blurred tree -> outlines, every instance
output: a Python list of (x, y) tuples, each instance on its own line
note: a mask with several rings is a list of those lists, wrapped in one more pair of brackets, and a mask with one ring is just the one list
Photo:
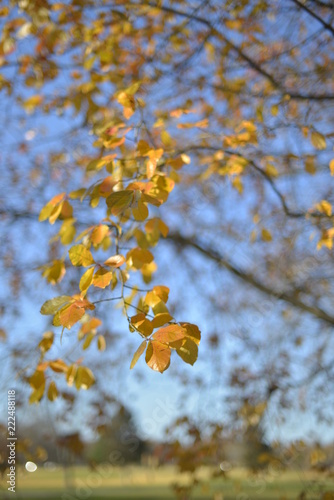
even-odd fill
[(131, 412), (123, 406), (120, 406), (110, 422), (99, 428), (100, 436), (97, 442), (92, 445), (88, 451), (88, 457), (96, 463), (107, 462), (118, 466), (130, 463), (139, 462), (142, 454), (145, 449), (145, 443), (137, 434), (136, 427)]
[[(0, 211), (3, 220), (1, 258), (4, 286), (0, 297), (3, 316), (2, 338), (13, 355), (11, 369), (22, 369), (22, 358), (32, 357), (21, 373), (32, 390), (30, 402), (60, 399), (72, 410), (76, 400), (65, 384), (88, 390), (95, 382), (95, 392), (107, 404), (104, 381), (109, 368), (117, 365), (127, 343), (110, 321), (112, 303), (120, 306), (130, 330), (138, 340), (131, 368), (144, 352), (147, 366), (161, 373), (169, 367), (172, 350), (186, 363), (195, 364), (202, 329), (206, 334), (201, 356), (206, 369), (189, 381), (196, 391), (222, 387), (227, 389), (219, 397), (230, 403), (231, 415), (248, 397), (254, 407), (265, 405), (263, 419), (273, 426), (272, 409), (283, 420), (291, 407), (313, 411), (319, 421), (330, 423), (333, 373), (333, 202), (332, 177), (334, 173), (332, 109), (334, 101), (333, 66), (333, 7), (331, 2), (287, 0), (272, 3), (266, 0), (175, 2), (100, 1), (76, 0), (65, 2), (22, 0), (2, 5), (0, 52), (3, 129), (1, 138), (2, 196)], [(36, 337), (19, 342), (11, 332), (14, 319), (23, 312), (28, 295), (45, 302), (45, 290), (31, 270), (39, 270), (58, 295), (44, 304), (40, 312), (53, 318), (36, 351)], [(78, 329), (78, 340), (65, 334), (63, 347), (53, 333), (73, 328)], [(173, 373), (184, 383), (189, 373), (177, 365)], [(81, 349), (100, 350), (84, 363)], [(221, 410), (210, 407), (210, 419), (221, 420)], [(37, 227), (37, 217), (57, 228)], [(47, 259), (45, 239), (51, 238)], [(168, 282), (173, 288), (168, 305)], [(115, 347), (102, 353), (111, 342)], [(237, 425), (226, 418), (226, 425)]]

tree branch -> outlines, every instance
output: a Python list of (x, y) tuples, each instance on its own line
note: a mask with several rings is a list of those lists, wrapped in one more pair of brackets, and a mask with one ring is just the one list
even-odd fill
[(298, 0), (290, 0), (294, 3), (301, 9), (308, 13), (311, 16), (323, 25), (324, 28), (328, 31), (330, 31), (334, 36), (334, 28), (320, 17), (320, 16), (310, 9), (304, 4), (302, 3)]
[[(248, 55), (237, 45), (222, 33), (216, 29), (214, 25), (208, 20), (194, 13), (185, 12), (173, 7), (170, 7), (166, 5), (162, 5), (152, 2), (148, 2), (147, 5), (165, 12), (169, 13), (195, 21), (207, 27), (220, 38), (243, 60), (254, 70), (268, 80), (272, 84), (274, 88), (278, 90), (284, 94), (289, 95), (291, 99), (302, 100), (313, 100), (317, 101), (330, 100), (334, 100), (334, 95), (330, 94), (317, 95), (315, 94), (305, 94), (297, 92), (291, 92), (283, 87), (281, 83), (276, 80), (273, 75), (268, 72), (256, 61)], [(323, 24), (334, 33), (334, 29), (315, 14), (316, 18), (326, 24)], [(295, 2), (299, 4), (298, 0), (291, 0)], [(138, 8), (138, 4), (135, 4)], [(304, 7), (301, 3), (300, 5)]]
[(226, 268), (229, 272), (254, 288), (270, 296), (288, 303), (297, 309), (310, 314), (314, 317), (323, 321), (332, 326), (334, 325), (334, 317), (326, 313), (324, 310), (317, 306), (310, 306), (290, 293), (282, 291), (276, 290), (271, 286), (264, 284), (251, 274), (246, 271), (244, 271), (236, 266), (224, 256), (220, 254), (216, 251), (206, 247), (193, 238), (185, 237), (178, 233), (170, 233), (167, 237), (167, 239), (180, 246), (193, 248), (206, 257), (215, 262), (220, 266)]

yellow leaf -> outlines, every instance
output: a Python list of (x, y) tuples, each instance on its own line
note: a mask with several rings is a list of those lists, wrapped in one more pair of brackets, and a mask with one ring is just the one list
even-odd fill
[(190, 339), (187, 338), (183, 344), (182, 345), (182, 346), (176, 349), (177, 354), (187, 363), (192, 365), (196, 362), (198, 355), (198, 348), (195, 342), (194, 342)]
[(272, 241), (272, 236), (269, 230), (268, 230), (264, 228), (261, 231), (261, 236), (263, 241), (268, 242)]
[(149, 211), (146, 205), (140, 200), (139, 200), (137, 204), (137, 206), (132, 206), (132, 214), (136, 221), (143, 221), (148, 217), (149, 213)]
[(173, 324), (165, 327), (161, 328), (156, 332), (154, 334), (151, 338), (155, 340), (165, 344), (169, 344), (184, 338), (186, 334), (186, 330), (184, 328), (177, 324)]
[(320, 212), (325, 214), (330, 217), (332, 214), (332, 206), (328, 201), (324, 200), (323, 200), (314, 207)]
[(57, 373), (62, 373), (62, 372), (66, 373), (68, 369), (68, 367), (64, 361), (60, 359), (56, 359), (58, 360), (52, 361), (49, 364), (49, 365), (52, 370)]
[(93, 330), (94, 330), (102, 324), (102, 321), (98, 318), (93, 317), (95, 318), (91, 318), (86, 322), (85, 322), (80, 331), (81, 331), (83, 335)]
[[(64, 192), (53, 197), (42, 209), (39, 215), (39, 220), (40, 222), (45, 220), (48, 219), (54, 210), (63, 200), (65, 196)], [(60, 206), (59, 214), (60, 214), (61, 208)]]
[(44, 353), (48, 351), (51, 347), (53, 343), (54, 337), (54, 336), (53, 332), (49, 331), (43, 334), (43, 339), (39, 342), (38, 346), (41, 350)]
[(171, 350), (168, 346), (157, 341), (150, 341), (147, 347), (145, 359), (148, 366), (153, 370), (158, 371), (161, 373), (165, 371), (169, 367), (170, 363)]
[(153, 331), (153, 327), (151, 322), (146, 318), (144, 313), (138, 313), (138, 314), (132, 317), (131, 318), (131, 323), (135, 328), (135, 329), (141, 333), (146, 336), (150, 336)]
[(231, 182), (233, 187), (237, 190), (239, 194), (242, 194), (243, 192), (243, 184), (240, 177), (238, 176), (236, 177), (234, 177)]
[(186, 331), (186, 336), (188, 337), (194, 342), (198, 345), (199, 345), (201, 338), (201, 333), (199, 329), (196, 325), (189, 323), (181, 323), (181, 325)]
[(82, 389), (86, 390), (90, 388), (95, 382), (95, 378), (92, 372), (89, 368), (80, 366), (77, 369), (75, 376), (75, 379), (74, 379), (77, 390)]
[(311, 134), (311, 142), (314, 147), (319, 150), (322, 150), (326, 148), (326, 140), (324, 136), (321, 133), (313, 131)]
[(314, 156), (307, 156), (305, 160), (305, 171), (312, 175), (313, 175), (316, 173), (315, 160)]
[(174, 318), (168, 313), (158, 313), (151, 322), (154, 329), (162, 326), (171, 321)]
[(135, 268), (136, 269), (140, 269), (142, 268), (144, 264), (150, 264), (153, 260), (154, 258), (152, 254), (149, 250), (136, 247), (128, 252), (126, 256), (126, 259), (129, 265), (130, 266)]
[(76, 229), (74, 226), (75, 219), (69, 219), (64, 221), (59, 232), (60, 239), (62, 244), (65, 245), (71, 244), (74, 238), (76, 233)]
[(71, 261), (74, 266), (80, 266), (87, 267), (95, 263), (95, 262), (91, 253), (90, 250), (83, 245), (79, 244), (72, 247), (69, 251), (69, 256)]
[(106, 200), (107, 206), (110, 208), (111, 212), (114, 216), (118, 216), (131, 205), (134, 196), (133, 191), (127, 190), (121, 190), (123, 191), (118, 191), (111, 194)]
[(123, 255), (119, 254), (117, 255), (115, 255), (107, 259), (104, 263), (104, 265), (117, 268), (121, 266), (125, 263), (125, 258)]
[(80, 291), (84, 292), (84, 291), (88, 289), (92, 282), (92, 280), (95, 268), (93, 267), (89, 267), (82, 276), (80, 280), (79, 285)]
[(159, 297), (152, 291), (151, 292), (147, 292), (145, 299), (145, 303), (152, 308), (161, 301)]
[(58, 392), (57, 387), (54, 381), (51, 381), (48, 389), (47, 396), (48, 398), (51, 402), (58, 398)]
[(104, 268), (100, 268), (95, 274), (93, 278), (93, 284), (95, 287), (104, 288), (109, 285), (111, 281), (113, 276), (113, 272), (108, 270)]
[(329, 164), (330, 172), (333, 177), (334, 174), (334, 159), (332, 159)]
[(278, 172), (275, 166), (272, 164), (268, 162), (265, 167), (265, 173), (272, 177), (276, 177), (278, 176)]
[(73, 364), (69, 366), (66, 373), (66, 380), (69, 386), (72, 386), (74, 381), (77, 370), (77, 366)]
[(150, 282), (152, 279), (152, 274), (157, 271), (157, 266), (155, 262), (152, 262), (148, 264), (144, 264), (141, 269), (142, 276), (145, 283), (150, 283)]
[(76, 323), (80, 320), (85, 313), (85, 309), (84, 308), (77, 305), (77, 303), (72, 303), (64, 308), (58, 313), (59, 315), (59, 323), (66, 328), (69, 329)]
[(181, 154), (181, 158), (184, 164), (190, 164), (191, 160), (189, 156), (185, 154)]
[(148, 160), (146, 164), (146, 175), (148, 179), (151, 179), (153, 176), (155, 172), (156, 168), (156, 162), (153, 160)]
[(104, 336), (103, 335), (99, 335), (97, 341), (98, 350), (100, 351), (104, 351), (106, 348), (106, 341)]
[(333, 228), (326, 230), (322, 231), (322, 236), (317, 245), (317, 248), (318, 250), (322, 248), (322, 246), (324, 246), (331, 250), (333, 248), (334, 228)]
[(33, 388), (33, 392), (31, 394), (29, 399), (29, 403), (38, 403), (42, 398), (44, 394), (45, 386), (45, 376), (44, 372), (40, 370), (36, 370), (34, 374), (29, 378), (29, 383), (32, 388)]
[(23, 102), (23, 105), (25, 109), (29, 114), (33, 112), (34, 111), (36, 107), (41, 105), (43, 101), (43, 96), (38, 94), (30, 97)]
[(169, 288), (165, 286), (154, 286), (153, 289), (153, 293), (159, 297), (164, 303), (167, 303), (169, 294)]
[(49, 300), (44, 303), (40, 311), (42, 315), (52, 315), (56, 313), (63, 305), (69, 302), (72, 298), (71, 296), (60, 296)]
[(133, 369), (140, 357), (143, 353), (145, 351), (146, 345), (146, 341), (144, 340), (140, 345), (134, 354), (130, 365), (130, 369)]
[(64, 262), (60, 260), (54, 260), (51, 266), (45, 268), (44, 273), (43, 271), (42, 276), (48, 280), (53, 285), (61, 281), (65, 274), (66, 273), (65, 266)]
[(277, 116), (279, 111), (279, 109), (278, 105), (273, 105), (271, 108), (271, 113), (273, 116)]
[(146, 156), (151, 149), (150, 145), (145, 141), (144, 140), (140, 140), (138, 143), (137, 148), (141, 156)]
[(95, 333), (92, 332), (88, 334), (87, 335), (84, 342), (82, 346), (83, 350), (86, 350), (90, 345), (92, 341), (95, 336)]
[(103, 240), (108, 234), (109, 233), (109, 229), (107, 225), (101, 224), (94, 228), (91, 234), (90, 239), (93, 244), (96, 245), (100, 244)]

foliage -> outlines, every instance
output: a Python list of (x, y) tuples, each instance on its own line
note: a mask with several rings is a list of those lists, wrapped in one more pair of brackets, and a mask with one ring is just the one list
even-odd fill
[[(221, 358), (214, 362), (221, 348), (226, 355), (220, 383), (232, 388), (226, 397), (245, 429), (269, 416), (273, 408), (284, 410), (295, 404), (312, 407), (320, 420), (329, 421), (319, 393), (328, 398), (332, 374), (333, 316), (332, 248), (334, 239), (332, 177), (334, 173), (332, 113), (334, 98), (332, 5), (319, 0), (273, 2), (258, 0), (190, 3), (186, 1), (146, 2), (115, 0), (54, 2), (45, 0), (22, 0), (1, 6), (0, 87), (4, 102), (4, 186), (5, 243), (1, 256), (15, 298), (33, 288), (28, 280), (21, 286), (28, 265), (11, 232), (18, 221), (39, 220), (45, 233), (51, 236), (48, 261), (36, 265), (48, 284), (58, 290), (42, 305), (41, 314), (53, 318), (39, 342), (39, 360), (25, 377), (31, 388), (30, 402), (39, 402), (44, 396), (53, 401), (67, 393), (58, 386), (64, 382), (78, 390), (97, 386), (97, 376), (82, 356), (53, 356), (58, 331), (68, 337), (85, 351), (96, 345), (101, 361), (109, 347), (106, 329), (113, 316), (111, 304), (121, 308), (130, 332), (138, 338), (130, 366), (134, 368), (141, 355), (151, 369), (162, 373), (168, 369), (173, 351), (186, 364), (194, 365), (199, 355), (212, 368), (222, 371)], [(192, 387), (215, 386), (215, 382), (204, 375), (193, 381)], [(162, 278), (169, 273), (180, 277), (171, 293)], [(206, 330), (206, 343), (198, 352), (202, 330)], [(34, 239), (31, 230), (27, 230), (27, 243)], [(20, 308), (17, 297), (12, 307)]]

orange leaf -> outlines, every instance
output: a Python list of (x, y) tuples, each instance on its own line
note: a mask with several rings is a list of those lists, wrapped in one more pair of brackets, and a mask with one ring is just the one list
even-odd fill
[(184, 338), (186, 335), (186, 330), (179, 325), (177, 324), (173, 324), (167, 326), (160, 329), (153, 335), (153, 339), (162, 343), (168, 344)]
[(58, 360), (52, 361), (49, 364), (49, 365), (52, 370), (57, 373), (66, 372), (67, 372), (68, 368), (68, 367), (64, 361), (60, 359), (56, 359)]
[(93, 278), (93, 285), (96, 287), (103, 288), (107, 287), (110, 283), (113, 276), (113, 273), (104, 268), (100, 268), (95, 274)]
[(67, 306), (62, 310), (59, 313), (59, 320), (60, 324), (68, 329), (69, 329), (76, 323), (80, 320), (85, 313), (85, 309), (83, 307), (79, 307), (76, 302)]
[(107, 234), (108, 234), (109, 230), (108, 226), (103, 224), (99, 224), (101, 225), (96, 226), (92, 232), (90, 238), (90, 239), (94, 245), (96, 245), (100, 244)]
[(121, 266), (125, 263), (125, 257), (122, 255), (114, 255), (106, 260), (104, 263), (104, 265), (117, 268)]
[(152, 341), (154, 342), (149, 342), (147, 347), (145, 359), (147, 364), (152, 370), (157, 371), (161, 373), (165, 371), (169, 367), (170, 363), (171, 349), (166, 345), (156, 341)]

